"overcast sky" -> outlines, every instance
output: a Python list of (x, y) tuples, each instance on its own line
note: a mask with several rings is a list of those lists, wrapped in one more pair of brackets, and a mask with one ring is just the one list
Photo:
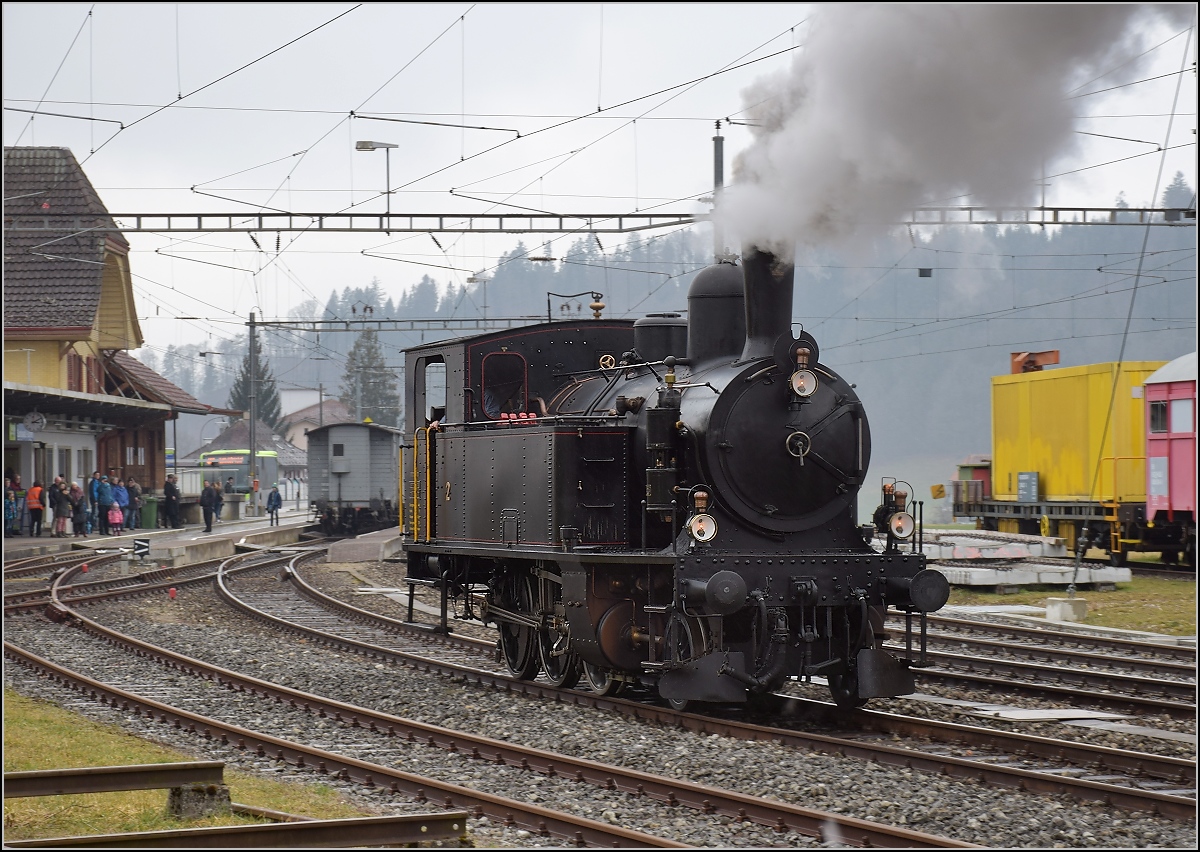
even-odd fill
[[(478, 214), (525, 207), (557, 213), (703, 212), (712, 189), (714, 121), (723, 120), (727, 183), (738, 160), (769, 170), (786, 156), (804, 167), (786, 174), (807, 186), (823, 175), (865, 174), (860, 203), (874, 205), (877, 185), (897, 191), (892, 202), (985, 203), (980, 194), (1003, 182), (1031, 204), (1041, 200), (1037, 181), (1009, 177), (1044, 156), (1050, 206), (1110, 206), (1120, 190), (1134, 206), (1151, 204), (1177, 170), (1195, 187), (1195, 83), (1194, 66), (1194, 4), (1167, 7), (1161, 15), (1133, 5), (1125, 16), (1097, 13), (1094, 30), (1066, 20), (1060, 39), (1041, 6), (1013, 7), (998, 24), (946, 4), (855, 16), (841, 7), (794, 4), (216, 4), (4, 3), (3, 10), (4, 145), (68, 146), (113, 214), (285, 210), (300, 213), (383, 212), (389, 168), (392, 212)], [(424, 274), (456, 283), (493, 265), (515, 237), (471, 235), (401, 235), (280, 235), (245, 236), (128, 234), (142, 329), (149, 344), (195, 343), (240, 332), (249, 311), (280, 318), (302, 301), (376, 279), (395, 297)], [(766, 175), (767, 184), (784, 188), (784, 198), (747, 197), (760, 212), (781, 200), (802, 225), (820, 198), (797, 199), (795, 184)], [(947, 179), (924, 180), (920, 153), (947, 165)], [(394, 143), (390, 154), (354, 150), (359, 139)], [(776, 135), (740, 123), (753, 119), (781, 130)], [(527, 246), (555, 238), (562, 247), (572, 238), (525, 236)], [(986, 169), (1012, 153), (1012, 171)], [(1068, 125), (1048, 116), (1060, 107)]]

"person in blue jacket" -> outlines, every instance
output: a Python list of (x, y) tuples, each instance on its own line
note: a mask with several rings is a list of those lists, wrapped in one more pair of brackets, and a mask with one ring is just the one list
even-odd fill
[(100, 530), (99, 509), (99, 489), (101, 482), (101, 475), (98, 470), (93, 472), (86, 485), (85, 492), (87, 503), (87, 522), (86, 531), (89, 535), (93, 530)]
[(122, 520), (113, 533), (119, 535), (127, 523), (130, 504), (129, 494), (124, 484), (124, 480), (118, 479), (116, 485), (112, 488), (113, 496), (113, 503), (119, 507), (122, 515)]
[(274, 484), (271, 491), (268, 496), (266, 504), (266, 509), (270, 518), (270, 525), (279, 525), (279, 512), (282, 507), (282, 497), (278, 489), (278, 485)]
[(97, 517), (99, 528), (100, 535), (106, 535), (110, 533), (108, 514), (113, 502), (113, 488), (107, 475), (99, 477), (99, 484), (96, 489), (96, 504), (98, 508)]

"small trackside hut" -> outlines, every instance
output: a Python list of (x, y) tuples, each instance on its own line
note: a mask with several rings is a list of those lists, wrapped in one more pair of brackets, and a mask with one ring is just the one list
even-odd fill
[(399, 524), (399, 467), (401, 430), (372, 423), (338, 423), (316, 428), (308, 432), (308, 463), (310, 503), (325, 535), (354, 535)]

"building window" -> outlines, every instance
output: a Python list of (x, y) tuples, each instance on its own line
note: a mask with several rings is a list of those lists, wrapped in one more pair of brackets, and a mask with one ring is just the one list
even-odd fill
[(1193, 412), (1193, 400), (1188, 398), (1170, 400), (1170, 432), (1175, 433), (1187, 433), (1195, 431)]
[(338, 457), (344, 456), (344, 444), (336, 443), (333, 446), (333, 456)]
[(1150, 404), (1150, 433), (1163, 433), (1167, 432), (1167, 401), (1152, 401)]
[(57, 473), (63, 477), (69, 484), (72, 480), (71, 450), (69, 449), (58, 449), (58, 468)]
[(84, 391), (85, 387), (84, 378), (84, 363), (82, 358), (76, 352), (70, 351), (67, 357), (67, 376), (68, 390), (80, 392)]
[(101, 389), (100, 373), (98, 360), (94, 357), (88, 356), (85, 361), (85, 365), (87, 374), (86, 379), (86, 392), (91, 393), (99, 393)]

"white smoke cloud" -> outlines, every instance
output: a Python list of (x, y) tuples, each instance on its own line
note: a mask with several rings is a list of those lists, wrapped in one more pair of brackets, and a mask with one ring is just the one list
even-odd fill
[[(1137, 23), (1161, 15), (1182, 27), (1190, 21), (1193, 5), (1101, 4), (940, 5), (857, 4), (820, 6), (806, 46), (789, 71), (759, 80), (742, 93), (749, 116), (759, 124), (754, 143), (734, 160), (734, 184), (725, 190), (717, 215), (726, 232), (789, 257), (795, 244), (840, 242), (864, 226), (897, 222), (906, 210), (925, 203), (1035, 204), (1036, 183), (1046, 162), (1070, 152), (1078, 142), (1070, 91), (1143, 51)], [(969, 194), (970, 201), (948, 201)]]

